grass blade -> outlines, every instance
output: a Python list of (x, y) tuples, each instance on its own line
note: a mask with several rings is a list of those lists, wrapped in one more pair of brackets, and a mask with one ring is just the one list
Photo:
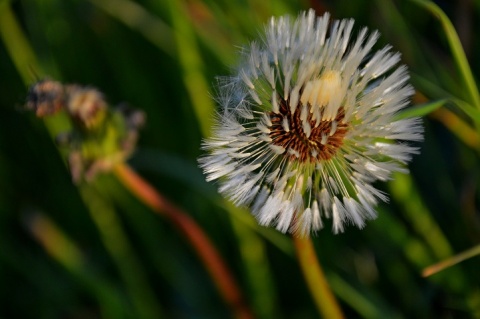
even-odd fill
[(441, 99), (443, 100), (430, 101), (432, 102), (425, 103), (411, 107), (401, 111), (396, 117), (397, 120), (405, 119), (409, 118), (418, 117), (422, 117), (427, 115), (436, 110), (447, 103), (447, 99)]
[(480, 97), (476, 83), (468, 61), (459, 38), (452, 23), (444, 12), (432, 1), (418, 0), (410, 0), (413, 2), (424, 8), (440, 21), (443, 29), (444, 29), (447, 40), (453, 55), (454, 60), (461, 75), (470, 96), (471, 102), (476, 108), (480, 109)]

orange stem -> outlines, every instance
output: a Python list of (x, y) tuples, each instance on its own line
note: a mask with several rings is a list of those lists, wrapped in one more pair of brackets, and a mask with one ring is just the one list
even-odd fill
[(325, 275), (317, 258), (313, 244), (310, 237), (298, 237), (294, 236), (293, 240), (296, 250), (298, 260), (306, 282), (314, 302), (319, 312), (323, 318), (334, 319), (343, 319), (344, 316), (340, 307), (326, 279)]
[(467, 259), (480, 255), (480, 244), (474, 247), (456, 255), (446, 259), (436, 264), (430, 266), (426, 268), (422, 271), (422, 276), (427, 277), (437, 273), (447, 268), (457, 264)]
[(120, 164), (115, 167), (115, 174), (124, 185), (144, 203), (157, 213), (169, 219), (185, 236), (199, 256), (213, 280), (221, 294), (229, 305), (234, 311), (237, 318), (248, 319), (254, 317), (245, 302), (243, 297), (233, 276), (207, 236), (191, 217), (161, 195), (147, 182), (126, 164)]

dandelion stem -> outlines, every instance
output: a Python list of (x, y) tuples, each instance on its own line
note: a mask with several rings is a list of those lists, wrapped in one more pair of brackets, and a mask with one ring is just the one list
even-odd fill
[(209, 239), (199, 226), (185, 213), (161, 195), (157, 191), (126, 164), (118, 164), (115, 169), (115, 173), (119, 180), (135, 195), (145, 204), (157, 213), (171, 221), (183, 234), (195, 250), (204, 264), (222, 296), (235, 313), (237, 318), (254, 318), (242, 295), (231, 273), (215, 248)]
[(294, 237), (293, 239), (296, 249), (299, 263), (312, 296), (320, 314), (325, 318), (331, 319), (340, 318), (344, 318), (342, 311), (336, 299), (329, 286), (315, 252), (313, 244), (310, 237)]

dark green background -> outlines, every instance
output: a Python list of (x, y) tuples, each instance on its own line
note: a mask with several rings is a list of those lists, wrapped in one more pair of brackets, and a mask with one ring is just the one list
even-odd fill
[[(314, 318), (318, 316), (296, 260), (290, 236), (257, 226), (247, 211), (234, 209), (216, 193), (215, 184), (207, 184), (197, 166), (201, 140), (215, 108), (211, 97), (214, 93), (215, 76), (228, 74), (237, 59), (239, 47), (256, 38), (271, 15), (295, 14), (312, 6), (319, 14), (328, 9), (334, 18), (354, 17), (357, 31), (363, 24), (382, 33), (377, 49), (389, 42), (399, 51), (412, 73), (412, 82), (419, 92), (414, 99), (415, 104), (451, 96), (467, 100), (468, 95), (453, 62), (443, 29), (433, 15), (411, 1), (331, 1), (167, 0), (137, 1), (134, 9), (128, 1), (1, 0), (0, 13), (11, 7), (38, 61), (37, 65), (32, 64), (30, 84), (45, 76), (59, 81), (93, 86), (104, 92), (111, 105), (125, 102), (146, 112), (147, 122), (141, 133), (137, 151), (129, 163), (159, 191), (190, 214), (210, 237), (232, 270), (258, 318)], [(134, 302), (142, 299), (147, 309), (156, 309), (167, 318), (226, 318), (231, 314), (194, 251), (170, 223), (141, 204), (112, 176), (104, 175), (97, 182), (128, 240), (132, 253), (125, 262), (113, 258), (100, 229), (85, 204), (44, 124), (23, 108), (27, 88), (4, 42), (0, 42), (0, 318), (138, 318), (143, 315)], [(394, 181), (376, 186), (390, 193), (391, 202), (378, 206), (379, 219), (369, 222), (363, 231), (349, 226), (344, 234), (333, 235), (329, 224), (313, 239), (322, 265), (347, 317), (392, 318), (467, 318), (480, 316), (480, 257), (472, 258), (428, 278), (420, 277), (423, 268), (480, 243), (479, 145), (468, 145), (433, 116), (425, 119), (425, 142), (421, 143), (422, 152), (410, 164), (411, 176), (396, 175)], [(479, 1), (437, 1), (458, 29), (475, 76), (479, 74)], [(82, 252), (82, 267), (68, 268), (49, 254), (32, 234), (30, 224), (36, 215), (53, 222)], [(121, 269), (127, 269), (134, 262), (134, 278), (144, 278), (145, 285), (133, 291)], [(470, 119), (453, 105), (446, 106), (470, 126)], [(478, 139), (477, 130), (470, 134)], [(146, 294), (154, 301), (140, 297)]]

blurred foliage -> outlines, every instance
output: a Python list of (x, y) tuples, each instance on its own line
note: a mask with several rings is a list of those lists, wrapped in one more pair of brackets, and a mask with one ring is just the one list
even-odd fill
[[(425, 116), (425, 141), (410, 167), (411, 175), (398, 175), (387, 185), (377, 185), (391, 194), (391, 202), (379, 206), (379, 218), (360, 230), (351, 227), (343, 234), (334, 236), (327, 227), (314, 238), (319, 259), (347, 317), (386, 318), (480, 318), (480, 256), (473, 257), (424, 279), (421, 275), (423, 268), (480, 244), (480, 153), (478, 92), (473, 78), (480, 75), (479, 1), (436, 1), (445, 17), (421, 1), (340, 1), (166, 0), (96, 0), (0, 0), (0, 8), (0, 288), (0, 318), (224, 318), (232, 315), (193, 250), (167, 220), (153, 213), (130, 194), (114, 176), (100, 175), (92, 189), (77, 188), (45, 125), (24, 108), (28, 85), (46, 76), (65, 83), (78, 83), (99, 88), (113, 105), (124, 101), (146, 113), (147, 121), (130, 164), (168, 198), (188, 212), (208, 234), (232, 270), (257, 318), (310, 318), (318, 316), (294, 254), (290, 237), (258, 226), (247, 211), (235, 208), (218, 196), (213, 185), (206, 184), (196, 163), (202, 136), (207, 135), (214, 108), (215, 76), (229, 74), (240, 47), (255, 37), (271, 15), (295, 14), (312, 6), (320, 14), (327, 9), (336, 18), (354, 17), (357, 28), (363, 24), (382, 33), (378, 48), (389, 42), (401, 53), (412, 74), (412, 82), (418, 91), (413, 102), (425, 106), (412, 111)], [(471, 65), (467, 66), (451, 36), (456, 36), (444, 21), (447, 16), (452, 21)]]

